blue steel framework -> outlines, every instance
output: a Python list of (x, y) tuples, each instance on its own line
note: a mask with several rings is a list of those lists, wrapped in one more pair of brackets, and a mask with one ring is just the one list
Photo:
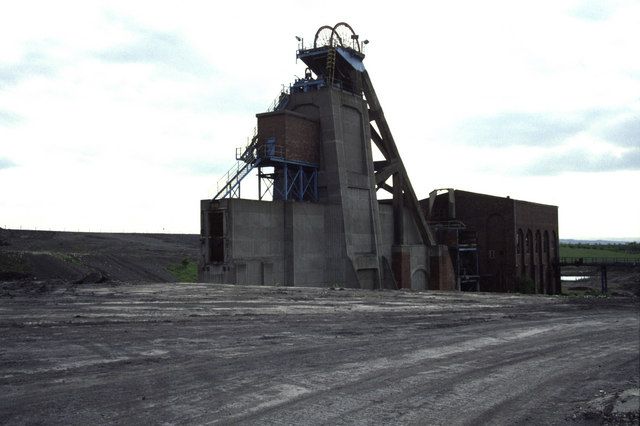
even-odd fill
[[(256, 157), (258, 169), (258, 191), (260, 200), (271, 191), (272, 196), (274, 200), (293, 200), (318, 202), (318, 190), (317, 179), (318, 165), (299, 161), (287, 160), (284, 147), (276, 145), (275, 138), (269, 138), (263, 146), (256, 150)], [(264, 167), (273, 168), (273, 172), (269, 173), (262, 172)]]
[[(247, 176), (252, 169), (258, 167), (258, 194), (261, 201), (270, 191), (274, 200), (292, 200), (318, 202), (318, 187), (317, 183), (318, 165), (306, 162), (290, 160), (286, 158), (285, 148), (276, 144), (275, 138), (269, 138), (264, 145), (257, 147), (257, 137), (253, 138), (251, 145), (243, 149), (238, 148), (236, 155), (238, 162), (227, 174), (224, 178), (224, 183), (220, 188), (214, 199), (229, 198), (240, 198), (240, 182)], [(272, 173), (265, 173), (262, 168), (273, 168)]]

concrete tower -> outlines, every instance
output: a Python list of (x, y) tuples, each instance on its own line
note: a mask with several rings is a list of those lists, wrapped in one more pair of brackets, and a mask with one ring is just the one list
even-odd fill
[[(333, 27), (321, 27), (315, 35), (313, 48), (299, 48), (297, 55), (308, 67), (304, 77), (290, 86), (288, 93), (283, 92), (271, 111), (257, 115), (257, 131), (248, 146), (237, 151), (238, 164), (224, 179), (215, 198), (201, 201), (202, 249), (200, 280), (222, 283), (311, 286), (337, 285), (361, 288), (379, 288), (454, 289), (453, 276), (447, 249), (436, 246), (410, 182), (363, 62), (364, 57), (358, 37), (348, 24), (340, 23)], [(240, 181), (253, 169), (258, 169), (258, 201), (239, 199)], [(377, 190), (390, 191), (393, 200), (377, 201)], [(373, 162), (372, 146), (380, 151), (385, 160)], [(271, 193), (272, 201), (262, 200), (266, 193)]]

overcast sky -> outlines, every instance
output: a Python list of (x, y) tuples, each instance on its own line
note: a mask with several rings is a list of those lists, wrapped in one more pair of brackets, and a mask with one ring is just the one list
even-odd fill
[[(371, 1), (257, 2), (239, 1), (228, 2), (11, 1), (0, 5), (0, 226), (14, 228), (142, 232), (199, 232), (199, 200), (214, 196), (217, 179), (234, 163), (235, 147), (244, 145), (255, 124), (255, 114), (265, 110), (282, 88), (304, 73), (304, 65), (295, 61), (296, 35), (311, 43), (317, 27), (347, 20), (369, 42), (365, 62), (418, 196), (426, 197), (433, 188), (456, 188), (560, 206), (560, 238), (640, 237), (640, 1), (512, 1), (378, 2)], [(243, 194), (253, 194), (254, 179), (243, 186)]]

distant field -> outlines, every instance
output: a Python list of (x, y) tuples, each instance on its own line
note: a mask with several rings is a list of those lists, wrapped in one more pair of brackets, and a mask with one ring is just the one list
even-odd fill
[(572, 247), (561, 244), (560, 247), (560, 257), (594, 258), (611, 258), (634, 259), (640, 260), (640, 253), (632, 253), (604, 248), (600, 248), (594, 247), (590, 248), (580, 247)]

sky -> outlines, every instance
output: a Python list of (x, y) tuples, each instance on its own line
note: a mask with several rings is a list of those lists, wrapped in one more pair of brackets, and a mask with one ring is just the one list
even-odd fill
[[(304, 65), (295, 58), (299, 35), (309, 46), (318, 27), (346, 21), (366, 40), (365, 63), (419, 199), (437, 188), (455, 188), (559, 206), (560, 238), (640, 238), (640, 1), (433, 1), (417, 2), (337, 1), (312, 2), (89, 1), (4, 2), (0, 7), (0, 227), (77, 231), (199, 233), (199, 201), (214, 196), (217, 182), (235, 162), (235, 148), (245, 144), (256, 123), (255, 114), (265, 111), (282, 89), (304, 74)], [(242, 196), (255, 196), (256, 178), (246, 177)]]

